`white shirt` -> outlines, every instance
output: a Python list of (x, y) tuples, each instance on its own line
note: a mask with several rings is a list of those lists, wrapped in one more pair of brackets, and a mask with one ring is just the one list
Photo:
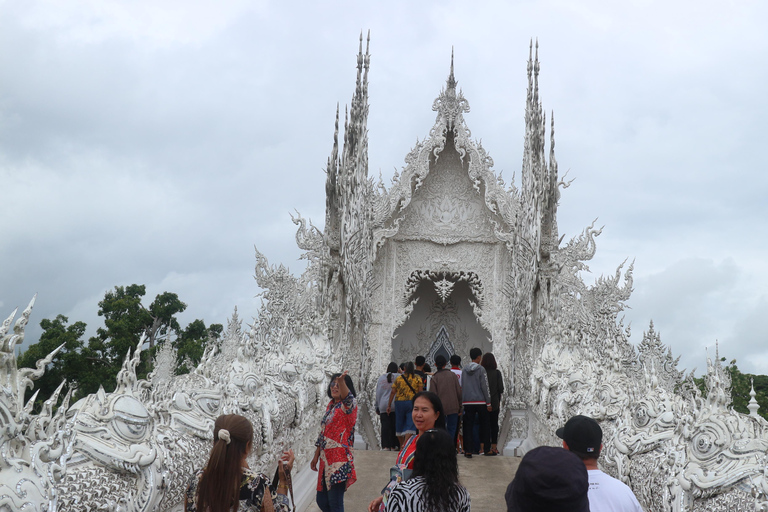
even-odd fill
[(610, 476), (598, 469), (594, 470), (588, 470), (589, 488), (588, 495), (590, 508), (590, 512), (643, 512), (643, 510), (631, 489), (621, 481)]
[(462, 376), (462, 371), (461, 369), (457, 369), (451, 368), (451, 371), (458, 377), (459, 381), (459, 385), (461, 386), (462, 382), (461, 378)]

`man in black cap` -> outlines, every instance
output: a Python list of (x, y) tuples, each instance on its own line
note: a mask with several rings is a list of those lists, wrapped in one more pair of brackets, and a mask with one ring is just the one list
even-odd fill
[(589, 483), (589, 500), (591, 512), (644, 512), (630, 488), (622, 482), (606, 474), (599, 469), (597, 463), (602, 447), (602, 430), (598, 422), (587, 416), (577, 415), (568, 420), (564, 426), (556, 431), (556, 435), (563, 440), (563, 447), (575, 454), (581, 459), (588, 471)]
[(590, 504), (588, 498), (588, 482), (587, 471), (577, 456), (561, 448), (545, 446), (540, 446), (526, 453), (518, 467), (515, 477), (506, 490), (505, 497), (508, 512), (590, 512)]

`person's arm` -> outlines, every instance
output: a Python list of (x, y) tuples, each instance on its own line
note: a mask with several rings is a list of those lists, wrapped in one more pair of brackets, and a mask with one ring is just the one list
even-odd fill
[(340, 399), (343, 400), (346, 398), (349, 393), (349, 389), (346, 383), (346, 377), (348, 372), (345, 370), (340, 376), (336, 378), (336, 383), (338, 384), (340, 395)]
[(503, 376), (500, 371), (500, 370), (497, 369), (497, 376), (499, 384), (499, 395), (503, 394), (504, 393), (504, 389)]
[(486, 402), (487, 410), (492, 411), (490, 392), (487, 373), (486, 374), (485, 369), (481, 367), (478, 371), (481, 371), (481, 386), (484, 396)]
[[(382, 385), (380, 379), (377, 383), (376, 392), (375, 405), (376, 413), (378, 414), (382, 412), (379, 408), (379, 405), (387, 388), (386, 386)], [(385, 379), (386, 381), (386, 376)]]
[(260, 511), (263, 512), (275, 512), (274, 506), (271, 494), (270, 492), (265, 491), (262, 500), (262, 505)]
[(391, 405), (394, 397), (395, 397), (397, 390), (397, 385), (396, 387), (397, 379), (401, 379), (401, 376), (398, 376), (393, 383), (392, 386), (393, 389), (390, 395), (387, 408), (387, 414), (391, 414)]
[(318, 471), (317, 463), (318, 463), (319, 458), (321, 450), (321, 446), (317, 446), (316, 449), (315, 453), (312, 460), (310, 464), (310, 467), (312, 471)]
[(368, 512), (378, 512), (380, 506), (383, 501), (383, 496), (378, 496), (378, 497), (371, 501), (368, 507)]
[(462, 388), (459, 384), (457, 378), (454, 384), (457, 397), (457, 399), (459, 407), (459, 415), (462, 415), (463, 409), (463, 399)]
[(292, 469), (295, 458), (292, 450), (283, 451), (283, 454), (278, 462), (278, 484), (274, 495), (269, 495), (269, 499), (265, 493), (262, 512), (290, 512), (290, 503), (287, 495), (289, 491), (289, 479), (288, 475)]

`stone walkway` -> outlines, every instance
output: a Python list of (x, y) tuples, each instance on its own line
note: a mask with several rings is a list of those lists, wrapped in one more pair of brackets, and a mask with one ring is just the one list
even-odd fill
[[(469, 490), (473, 511), (505, 512), (504, 493), (508, 484), (512, 480), (521, 458), (498, 456), (494, 457), (474, 456), (471, 460), (459, 455), (459, 480)], [(386, 483), (390, 467), (394, 462), (396, 452), (365, 450), (355, 450), (355, 465), (358, 479), (345, 494), (345, 512), (365, 512), (370, 501), (377, 496)], [(313, 501), (303, 512), (320, 512), (317, 506)]]

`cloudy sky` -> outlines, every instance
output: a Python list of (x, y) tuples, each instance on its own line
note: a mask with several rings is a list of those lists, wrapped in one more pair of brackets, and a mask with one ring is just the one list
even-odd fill
[(455, 47), (457, 79), (473, 109), (465, 120), (507, 179), (520, 170), (528, 45), (531, 37), (540, 40), (541, 94), (545, 109), (555, 112), (558, 162), (575, 183), (563, 193), (559, 211), (560, 230), (570, 239), (593, 221), (605, 226), (587, 281), (614, 270), (624, 259), (635, 260), (635, 292), (626, 315), (637, 343), (651, 320), (686, 369), (705, 368), (705, 349), (719, 341), (721, 355), (736, 360), (743, 371), (768, 374), (768, 270), (765, 266), (768, 176), (762, 149), (768, 110), (768, 38), (765, 34), (766, 2), (665, 1), (373, 2), (200, 1), (0, 0), (0, 284), (0, 314), (4, 317), (39, 293), (27, 340), (39, 338), (39, 321), (59, 314), (87, 322), (91, 334), (101, 324), (96, 304), (114, 285), (147, 284), (149, 299), (170, 290), (190, 305), (181, 321), (225, 322), (236, 304), (246, 320), (257, 311), (253, 246), (298, 273), (302, 268), (289, 214), (295, 209), (321, 225), (324, 218), (324, 166), (331, 148), (336, 103), (347, 104), (353, 91), (359, 31), (371, 29), (370, 114), (370, 172), (389, 178), (417, 139), (425, 137), (435, 118), (430, 108), (448, 73), (451, 49)]

